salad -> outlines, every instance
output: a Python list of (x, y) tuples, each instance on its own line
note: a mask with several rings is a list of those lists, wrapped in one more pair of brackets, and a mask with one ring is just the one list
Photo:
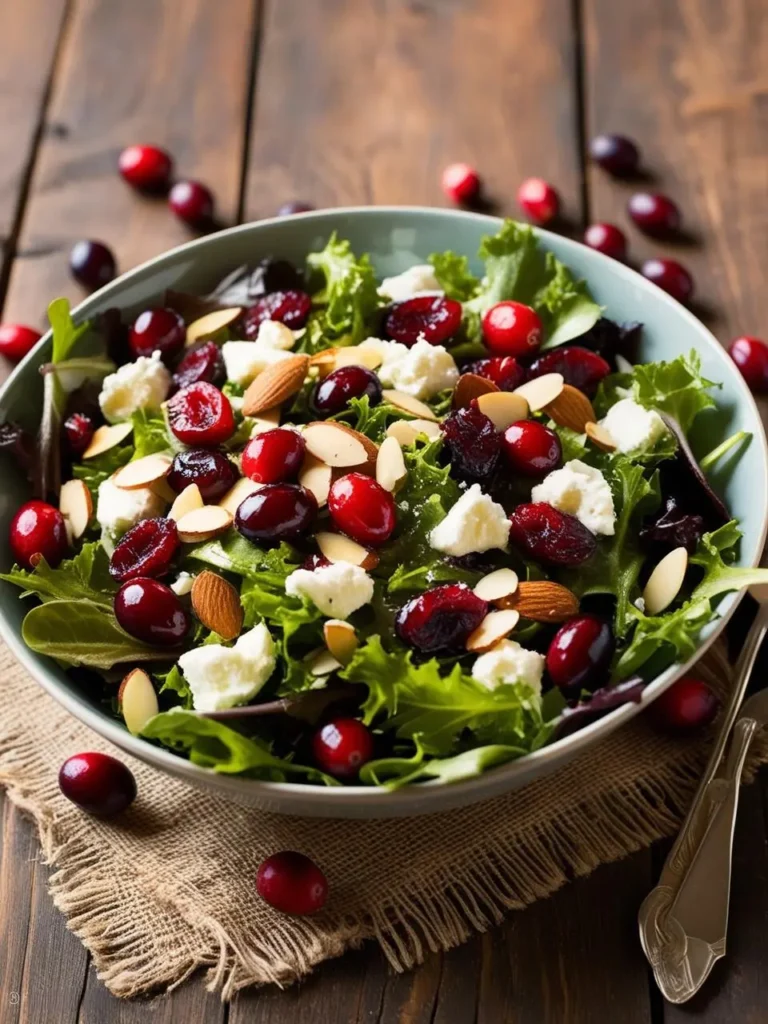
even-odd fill
[(170, 293), (127, 325), (115, 309), (75, 326), (63, 298), (51, 303), (52, 359), (43, 369), (44, 409), (37, 439), (12, 422), (0, 427), (0, 444), (27, 472), (35, 496), (17, 511), (9, 531), (16, 564), (2, 575), (30, 604), (21, 630), (27, 646), (66, 667), (83, 691), (141, 736), (209, 768), (266, 780), (396, 787), (426, 780), (456, 781), (528, 753), (641, 694), (643, 687), (670, 663), (690, 657), (722, 594), (768, 578), (767, 571), (733, 566), (740, 531), (705, 476), (718, 459), (749, 441), (739, 432), (697, 461), (687, 440), (694, 422), (714, 407), (716, 384), (703, 378), (695, 351), (667, 362), (632, 364), (642, 325), (612, 323), (570, 270), (542, 248), (528, 227), (509, 221), (480, 247), (481, 277), (463, 254), (439, 253), (396, 276), (377, 280), (370, 258), (335, 236), (302, 267), (271, 257), (233, 272), (206, 296)]

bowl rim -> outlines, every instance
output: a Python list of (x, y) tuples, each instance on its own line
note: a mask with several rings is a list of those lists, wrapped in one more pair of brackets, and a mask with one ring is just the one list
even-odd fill
[[(626, 704), (578, 730), (538, 750), (447, 787), (435, 780), (392, 791), (380, 787), (360, 786), (322, 787), (305, 783), (263, 781), (199, 766), (167, 749), (129, 733), (119, 721), (90, 706), (64, 688), (38, 656), (28, 648), (4, 615), (0, 614), (0, 636), (26, 670), (63, 707), (99, 735), (142, 760), (177, 775), (191, 777), (242, 798), (245, 788), (249, 799), (291, 811), (290, 804), (305, 804), (309, 797), (320, 812), (331, 812), (334, 806), (369, 805), (373, 799), (384, 818), (387, 808), (422, 810), (427, 790), (438, 787), (467, 798), (464, 803), (487, 796), (491, 777), (495, 781), (494, 792), (504, 791), (503, 779), (518, 774), (522, 765), (530, 768), (554, 758), (565, 761), (630, 719), (693, 665), (719, 637), (746, 591), (727, 593), (718, 607), (721, 616), (711, 624), (710, 632), (687, 662), (673, 665), (647, 685), (639, 702)], [(390, 205), (329, 208), (245, 223), (185, 242), (138, 265), (81, 301), (71, 312), (77, 320), (148, 272), (187, 254), (204, 252), (207, 246), (226, 238), (281, 224), (308, 221), (325, 226), (336, 217), (355, 216), (385, 219), (393, 215), (424, 215), (470, 221), (496, 231), (506, 218), (467, 211), (416, 205)], [(551, 241), (570, 250), (589, 250), (589, 258), (615, 275), (648, 292), (653, 301), (667, 306), (699, 332), (707, 345), (725, 351), (711, 331), (689, 310), (632, 268), (570, 238), (530, 225), (546, 247)], [(740, 401), (745, 402), (760, 428), (754, 432), (762, 456), (764, 485), (760, 501), (768, 509), (768, 442), (755, 399), (734, 364), (733, 374)], [(0, 387), (0, 407), (26, 366), (51, 339), (50, 327)], [(768, 519), (766, 515), (756, 547), (746, 565), (758, 565), (768, 535)]]

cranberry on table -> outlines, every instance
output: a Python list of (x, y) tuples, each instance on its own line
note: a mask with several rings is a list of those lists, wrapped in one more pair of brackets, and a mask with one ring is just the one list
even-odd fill
[(469, 165), (465, 163), (454, 163), (445, 168), (442, 174), (441, 181), (442, 188), (446, 197), (458, 204), (469, 204), (478, 197), (480, 190), (480, 179), (476, 171)]
[(256, 884), (259, 895), (274, 908), (284, 913), (297, 916), (305, 916), (315, 913), (321, 909), (326, 902), (328, 891), (328, 885), (325, 875), (309, 857), (294, 851), (283, 851), (272, 855), (263, 861), (258, 870)]
[(21, 506), (12, 519), (9, 529), (9, 539), (11, 550), (16, 561), (25, 568), (32, 569), (42, 556), (51, 567), (56, 567), (64, 557), (69, 547), (65, 521), (60, 511), (48, 503), (38, 500), (31, 500)]
[(402, 606), (396, 615), (395, 624), (396, 633), (404, 643), (422, 653), (450, 652), (463, 650), (470, 635), (482, 622), (488, 611), (488, 604), (474, 593), (465, 583), (440, 585), (412, 599)]
[(524, 383), (527, 378), (526, 370), (511, 356), (495, 356), (474, 361), (466, 367), (466, 371), (470, 372), (490, 380), (501, 390), (512, 391)]
[(168, 586), (152, 578), (139, 577), (124, 583), (114, 597), (114, 612), (119, 625), (130, 635), (150, 645), (164, 647), (174, 647), (182, 642), (189, 629), (189, 621), (179, 598)]
[(124, 180), (137, 189), (145, 191), (160, 191), (168, 185), (173, 171), (173, 160), (166, 151), (153, 145), (130, 145), (121, 152), (118, 162), (119, 171)]
[(372, 758), (374, 749), (373, 737), (369, 729), (359, 719), (349, 718), (338, 718), (323, 725), (315, 733), (312, 740), (313, 757), (318, 767), (327, 774), (340, 779), (350, 780), (356, 778), (361, 767)]
[(576, 566), (588, 560), (596, 551), (596, 538), (575, 516), (562, 512), (544, 501), (518, 505), (510, 515), (510, 542), (523, 553), (537, 560), (548, 564), (566, 566)]
[(504, 432), (502, 440), (503, 449), (508, 465), (515, 471), (523, 476), (538, 477), (543, 476), (557, 467), (562, 457), (562, 447), (558, 435), (548, 427), (536, 420), (523, 420), (511, 424)]
[(285, 483), (265, 484), (256, 492), (246, 497), (236, 510), (235, 525), (241, 534), (254, 543), (276, 543), (293, 540), (307, 533), (316, 517), (318, 506), (313, 494), (297, 484)]
[(692, 734), (709, 725), (714, 719), (720, 707), (720, 701), (706, 682), (692, 676), (684, 676), (676, 681), (661, 694), (652, 704), (649, 713), (652, 721), (656, 727), (663, 731), (676, 735)]
[(315, 384), (310, 396), (310, 406), (315, 413), (321, 416), (335, 415), (347, 409), (351, 400), (367, 395), (371, 406), (381, 402), (382, 388), (379, 379), (375, 372), (363, 366), (350, 365), (336, 369)]
[(173, 383), (176, 388), (182, 388), (202, 381), (216, 385), (223, 384), (226, 378), (226, 371), (220, 347), (214, 341), (201, 341), (190, 347), (179, 363), (173, 375)]
[(634, 142), (624, 136), (613, 134), (601, 134), (594, 137), (590, 143), (589, 150), (592, 160), (608, 172), (617, 176), (630, 175), (637, 171), (640, 160), (640, 153)]
[(0, 353), (13, 362), (17, 362), (24, 358), (42, 336), (40, 332), (28, 326), (16, 324), (1, 324), (0, 329)]
[(157, 577), (167, 573), (171, 562), (180, 544), (175, 521), (165, 518), (144, 519), (131, 528), (116, 545), (110, 560), (109, 571), (112, 577), (121, 582), (140, 577)]
[(755, 392), (763, 392), (768, 391), (768, 345), (758, 338), (751, 336), (741, 336), (733, 341), (728, 349), (729, 355), (737, 366), (749, 387)]
[(678, 262), (672, 259), (652, 258), (644, 262), (641, 267), (641, 272), (644, 277), (657, 285), (681, 303), (687, 303), (691, 298), (694, 291), (694, 283), (689, 271)]
[(461, 302), (441, 296), (423, 295), (393, 304), (385, 320), (384, 331), (387, 338), (411, 347), (421, 338), (434, 345), (445, 345), (457, 332), (461, 326), (462, 316)]
[(540, 317), (532, 307), (512, 300), (505, 300), (494, 305), (487, 310), (482, 319), (482, 330), (484, 339), (489, 349), (497, 354), (518, 357), (530, 355), (538, 349), (542, 341), (542, 325)]
[(160, 351), (163, 361), (169, 362), (183, 350), (186, 339), (186, 329), (183, 318), (174, 310), (169, 308), (153, 308), (142, 312), (135, 320), (129, 332), (129, 344), (134, 357), (151, 357), (154, 351)]
[(472, 480), (481, 480), (489, 476), (496, 467), (501, 451), (501, 436), (497, 431), (492, 421), (477, 406), (471, 405), (451, 413), (441, 426), (453, 470), (461, 478)]
[(518, 204), (527, 216), (536, 224), (544, 225), (555, 219), (559, 213), (560, 203), (559, 197), (554, 187), (541, 178), (533, 177), (525, 180), (518, 188), (517, 197)]
[(90, 240), (77, 241), (71, 250), (69, 260), (70, 270), (74, 278), (86, 289), (95, 290), (107, 284), (116, 276), (116, 262), (110, 249), (102, 242)]
[(213, 219), (214, 203), (213, 195), (207, 187), (197, 181), (185, 180), (176, 183), (169, 192), (168, 201), (170, 207), (177, 217), (188, 225), (194, 228), (207, 227)]
[(101, 752), (84, 752), (68, 758), (61, 766), (58, 779), (61, 792), (69, 800), (88, 813), (105, 818), (114, 816), (125, 810), (134, 800), (137, 794), (136, 780), (127, 766), (115, 758)]
[(290, 216), (302, 213), (314, 211), (315, 207), (308, 203), (296, 200), (285, 202), (279, 207), (276, 215), (280, 217), (286, 216)]
[(236, 425), (231, 405), (228, 398), (214, 385), (205, 382), (201, 382), (182, 389), (169, 400), (167, 405), (169, 424), (174, 435), (185, 444), (203, 446), (216, 446), (228, 440), (235, 431)]
[(627, 206), (628, 214), (637, 226), (646, 233), (653, 236), (663, 236), (674, 233), (680, 228), (681, 218), (678, 206), (668, 197), (661, 194), (640, 192), (631, 196)]
[(565, 382), (591, 396), (595, 392), (600, 381), (612, 371), (608, 362), (595, 352), (579, 346), (561, 346), (539, 356), (528, 368), (528, 379), (555, 372), (561, 373)]
[(360, 473), (353, 472), (337, 479), (331, 486), (328, 499), (328, 507), (332, 520), (339, 529), (361, 545), (378, 546), (388, 541), (396, 525), (396, 511), (393, 496), (373, 479)]
[(305, 441), (297, 431), (291, 429), (278, 428), (263, 432), (250, 440), (243, 451), (241, 466), (244, 476), (258, 483), (267, 484), (283, 482), (297, 476), (301, 468), (306, 448)]
[(549, 677), (555, 685), (577, 698), (582, 689), (594, 690), (604, 682), (615, 648), (615, 640), (609, 624), (595, 615), (583, 614), (570, 619), (558, 629), (549, 646), (546, 657), (546, 667)]
[(95, 432), (95, 426), (91, 417), (83, 413), (74, 413), (66, 419), (63, 425), (64, 434), (70, 451), (74, 456), (81, 456), (89, 446)]
[(236, 468), (223, 451), (204, 448), (191, 448), (177, 453), (174, 457), (167, 479), (169, 486), (179, 495), (188, 485), (197, 484), (204, 503), (214, 503), (224, 496), (238, 479), (238, 473)]
[(311, 297), (305, 292), (298, 290), (281, 290), (269, 294), (263, 297), (245, 311), (242, 317), (242, 325), (243, 337), (247, 340), (255, 340), (264, 321), (269, 320), (280, 322), (292, 330), (299, 330), (304, 327), (311, 311)]
[(618, 260), (622, 261), (626, 259), (627, 251), (627, 240), (623, 232), (615, 225), (608, 223), (597, 223), (588, 227), (584, 235), (584, 243), (599, 252)]

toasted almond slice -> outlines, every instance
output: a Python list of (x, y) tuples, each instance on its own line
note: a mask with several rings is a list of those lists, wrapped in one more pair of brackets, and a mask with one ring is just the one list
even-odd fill
[(511, 569), (505, 567), (485, 575), (474, 587), (474, 593), (483, 600), (490, 602), (494, 602), (514, 594), (518, 587), (518, 575)]
[(395, 437), (390, 436), (385, 438), (379, 450), (376, 466), (376, 479), (380, 486), (391, 493), (395, 493), (405, 480), (407, 475), (407, 471), (400, 444)]
[(523, 397), (527, 402), (531, 412), (538, 411), (553, 402), (564, 388), (564, 377), (558, 373), (549, 373), (533, 379), (517, 388), (512, 393)]
[(322, 531), (316, 534), (315, 539), (322, 554), (332, 563), (345, 562), (360, 566), (366, 570), (375, 568), (379, 561), (378, 555), (342, 534)]
[(551, 581), (543, 580), (541, 581), (522, 581), (513, 593), (498, 600), (499, 607), (514, 609), (524, 618), (540, 622), (561, 622), (577, 614), (579, 610), (579, 600), (569, 589), (560, 584)]
[(82, 456), (82, 460), (93, 458), (109, 450), (123, 442), (132, 432), (134, 425), (130, 422), (122, 422), (117, 424), (101, 426), (95, 431), (90, 444)]
[(342, 665), (349, 664), (358, 646), (358, 639), (354, 627), (346, 621), (334, 619), (326, 620), (323, 628), (325, 641), (331, 655)]
[(545, 406), (544, 410), (554, 422), (561, 426), (571, 429), (579, 433), (584, 433), (587, 423), (594, 423), (596, 418), (592, 404), (587, 396), (583, 392), (569, 384), (564, 384), (560, 394), (551, 402)]
[(225, 495), (221, 499), (218, 503), (219, 507), (225, 510), (233, 517), (234, 517), (239, 506), (245, 498), (259, 490), (262, 485), (245, 477), (241, 477)]
[(330, 467), (354, 467), (367, 462), (369, 458), (369, 451), (357, 432), (344, 428), (341, 424), (328, 422), (314, 422), (307, 425), (302, 434), (306, 444), (307, 451)]
[(341, 663), (336, 659), (330, 651), (323, 648), (319, 648), (311, 652), (305, 659), (311, 674), (319, 677), (329, 675), (342, 667)]
[(64, 483), (61, 489), (59, 500), (59, 508), (65, 520), (72, 539), (77, 540), (84, 534), (93, 514), (93, 503), (90, 491), (82, 480), (73, 479)]
[(349, 346), (336, 350), (335, 363), (335, 368), (351, 365), (359, 365), (371, 370), (377, 369), (383, 361), (383, 357), (381, 353), (371, 348), (367, 348), (359, 346)]
[(118, 690), (118, 703), (128, 731), (134, 735), (140, 734), (146, 725), (159, 711), (159, 706), (155, 689), (150, 678), (146, 672), (139, 668), (135, 668), (125, 676)]
[(333, 476), (333, 469), (310, 452), (306, 452), (298, 478), (299, 484), (312, 493), (320, 507), (326, 506)]
[(491, 420), (498, 431), (503, 431), (513, 423), (528, 418), (529, 410), (526, 400), (514, 392), (497, 391), (481, 395), (477, 400), (478, 408)]
[(410, 395), (394, 389), (384, 389), (382, 392), (383, 399), (391, 405), (414, 416), (425, 420), (437, 422), (438, 418), (433, 412), (428, 405)]
[(617, 371), (621, 373), (632, 373), (634, 369), (633, 365), (629, 360), (619, 353), (617, 353), (614, 358)]
[(241, 315), (242, 307), (232, 307), (220, 310), (216, 310), (205, 315), (192, 322), (186, 329), (186, 345), (189, 346), (199, 340), (212, 338), (221, 331), (231, 325)]
[(585, 425), (585, 433), (593, 443), (603, 450), (608, 452), (612, 452), (616, 450), (616, 444), (613, 438), (610, 434), (601, 424), (593, 422), (587, 422)]
[(498, 386), (490, 380), (474, 373), (463, 373), (458, 380), (452, 398), (452, 406), (455, 410), (468, 407), (473, 399), (478, 398), (482, 395), (499, 391)]
[(203, 507), (189, 512), (177, 522), (177, 529), (180, 540), (185, 543), (194, 543), (211, 539), (226, 531), (232, 525), (233, 515), (226, 509), (219, 505), (204, 505)]
[(431, 439), (440, 435), (440, 428), (437, 423), (429, 420), (414, 419), (412, 420), (396, 420), (387, 427), (386, 436), (393, 437), (403, 446), (412, 444), (421, 433)]
[(172, 519), (177, 522), (188, 513), (204, 506), (204, 502), (200, 491), (198, 485), (194, 483), (187, 486), (175, 499), (168, 513), (168, 518)]
[(205, 570), (194, 578), (191, 593), (191, 601), (193, 610), (202, 624), (228, 641), (238, 637), (242, 628), (244, 615), (237, 590), (224, 578), (209, 570)]
[(170, 505), (174, 502), (177, 496), (176, 492), (172, 489), (168, 483), (167, 478), (163, 478), (150, 485), (149, 489), (164, 501)]
[(159, 453), (155, 453), (128, 463), (114, 474), (112, 479), (114, 484), (121, 489), (131, 490), (150, 487), (166, 477), (170, 471), (172, 460), (169, 456)]
[(301, 388), (309, 368), (309, 357), (302, 354), (296, 354), (272, 364), (256, 377), (246, 390), (243, 400), (243, 416), (254, 416), (277, 407), (296, 394)]
[(310, 366), (315, 367), (325, 367), (332, 368), (335, 366), (336, 356), (339, 350), (336, 348), (329, 348), (316, 353), (310, 357), (309, 362)]
[(261, 433), (274, 429), (279, 426), (281, 417), (281, 411), (280, 406), (272, 409), (266, 410), (257, 416), (251, 418), (253, 424), (251, 432), (251, 437), (256, 436)]
[(662, 558), (649, 577), (643, 592), (646, 614), (653, 616), (660, 614), (675, 600), (682, 586), (688, 565), (688, 553), (684, 547), (678, 547)]
[(506, 637), (515, 627), (520, 617), (518, 612), (510, 609), (489, 612), (478, 627), (470, 635), (466, 642), (466, 650), (476, 653), (482, 653), (488, 651)]

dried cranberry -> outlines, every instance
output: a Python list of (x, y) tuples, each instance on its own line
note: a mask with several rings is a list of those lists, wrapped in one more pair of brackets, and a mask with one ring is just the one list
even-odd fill
[(186, 329), (183, 319), (175, 310), (168, 308), (153, 308), (142, 312), (136, 319), (129, 333), (129, 344), (134, 357), (150, 357), (156, 351), (160, 351), (163, 360), (167, 362), (176, 357), (184, 348), (186, 337)]
[(490, 380), (501, 390), (512, 391), (524, 383), (526, 379), (526, 371), (513, 356), (495, 356), (488, 358), (477, 360), (466, 367), (466, 372), (471, 372)]
[(518, 357), (529, 356), (539, 348), (542, 340), (542, 323), (536, 311), (530, 306), (510, 300), (505, 300), (490, 307), (482, 318), (482, 331), (484, 339), (489, 349), (497, 354)]
[(544, 475), (557, 467), (562, 457), (562, 447), (558, 435), (552, 430), (536, 420), (522, 420), (512, 424), (504, 431), (502, 446), (508, 464), (516, 472), (525, 476), (539, 477)]
[(115, 596), (114, 611), (119, 625), (130, 635), (144, 642), (155, 646), (168, 647), (176, 646), (182, 642), (189, 628), (189, 621), (178, 597), (168, 586), (152, 578), (137, 578), (124, 583)]
[(26, 356), (42, 336), (39, 331), (23, 325), (13, 324), (1, 324), (0, 329), (0, 353), (13, 362), (17, 362)]
[(150, 145), (131, 145), (124, 149), (119, 156), (118, 167), (121, 175), (132, 187), (145, 191), (158, 191), (164, 189), (169, 183), (173, 168), (172, 157), (161, 148)]
[(751, 336), (741, 336), (733, 341), (728, 349), (728, 353), (740, 371), (750, 389), (756, 393), (763, 393), (768, 391), (768, 345), (758, 338)]
[(441, 296), (422, 295), (394, 304), (385, 319), (384, 329), (386, 337), (409, 347), (413, 346), (421, 338), (434, 345), (443, 345), (453, 337), (461, 326), (462, 314), (461, 302)]
[(612, 134), (601, 134), (591, 140), (589, 149), (591, 158), (605, 170), (614, 175), (621, 176), (634, 174), (637, 170), (640, 158), (639, 151), (634, 142), (624, 136)]
[(529, 379), (555, 372), (562, 374), (565, 382), (589, 395), (593, 395), (600, 381), (612, 371), (608, 362), (595, 352), (579, 346), (557, 347), (538, 357), (531, 365), (528, 370)]
[(271, 906), (283, 913), (299, 916), (305, 916), (318, 912), (326, 902), (328, 891), (328, 884), (324, 874), (311, 859), (303, 854), (292, 851), (282, 851), (271, 856), (264, 860), (258, 870), (256, 884), (259, 895)]
[(347, 409), (351, 399), (367, 395), (371, 406), (381, 402), (382, 390), (378, 376), (371, 370), (362, 366), (350, 365), (341, 367), (331, 372), (322, 380), (315, 384), (310, 397), (310, 406), (317, 415), (324, 416), (335, 415)]
[(292, 263), (286, 260), (267, 257), (262, 259), (251, 276), (249, 284), (249, 294), (254, 300), (277, 292), (303, 291), (305, 283), (303, 277)]
[(455, 163), (446, 167), (442, 174), (441, 181), (442, 188), (445, 196), (458, 204), (468, 204), (476, 200), (480, 191), (480, 178), (476, 171), (469, 165), (465, 163)]
[(234, 485), (238, 478), (237, 470), (224, 452), (215, 449), (197, 448), (190, 448), (176, 454), (166, 481), (176, 493), (181, 493), (188, 485), (197, 484), (203, 501), (207, 503), (216, 502)]
[(585, 232), (584, 237), (585, 244), (601, 253), (621, 261), (626, 260), (627, 250), (627, 240), (623, 232), (616, 226), (609, 223), (596, 223), (589, 226)]
[(168, 198), (169, 207), (176, 215), (181, 220), (194, 228), (207, 227), (213, 219), (214, 203), (213, 195), (207, 187), (196, 181), (186, 180), (177, 182), (171, 189)]
[(423, 653), (449, 652), (463, 650), (469, 636), (480, 624), (487, 614), (488, 608), (487, 602), (478, 597), (467, 585), (459, 583), (438, 586), (410, 600), (398, 610), (395, 622), (397, 635), (403, 642)]
[(65, 521), (60, 511), (48, 503), (38, 500), (31, 500), (22, 505), (13, 517), (9, 529), (9, 543), (15, 560), (23, 567), (29, 569), (33, 568), (42, 556), (51, 567), (57, 567), (67, 552), (68, 542)]
[(306, 533), (311, 526), (317, 513), (317, 503), (312, 493), (299, 485), (287, 483), (265, 484), (256, 492), (246, 497), (236, 511), (235, 522), (238, 531), (249, 540), (256, 543), (278, 543), (283, 540), (293, 540)]
[(541, 178), (528, 178), (518, 187), (517, 198), (518, 204), (528, 217), (536, 224), (543, 225), (549, 223), (558, 216), (560, 205), (560, 200), (555, 188)]
[(676, 735), (692, 734), (709, 725), (714, 719), (720, 707), (719, 699), (704, 681), (692, 676), (684, 676), (676, 681), (653, 701), (650, 710), (651, 721), (661, 730)]
[(301, 467), (306, 449), (306, 445), (301, 435), (295, 430), (277, 428), (263, 432), (250, 440), (243, 451), (242, 460), (242, 471), (245, 476), (258, 483), (267, 484), (282, 482), (297, 476)]
[(332, 484), (328, 499), (328, 508), (335, 525), (354, 540), (363, 545), (378, 546), (387, 541), (392, 533), (396, 524), (396, 511), (393, 496), (373, 479), (360, 473), (354, 472), (339, 478)]
[(510, 540), (523, 553), (539, 561), (553, 565), (576, 566), (588, 560), (596, 549), (596, 538), (575, 516), (562, 512), (545, 502), (520, 504), (510, 515)]
[(129, 530), (117, 544), (111, 558), (109, 568), (110, 575), (121, 583), (139, 577), (157, 577), (167, 573), (173, 558), (180, 545), (176, 524), (173, 520), (165, 518), (154, 518), (141, 521)]
[(256, 340), (261, 323), (267, 320), (279, 321), (292, 330), (298, 330), (304, 327), (311, 311), (311, 298), (307, 293), (297, 290), (277, 291), (263, 297), (245, 311), (242, 317), (242, 330), (244, 338), (248, 340)]
[(642, 275), (682, 303), (687, 303), (692, 297), (694, 290), (694, 280), (686, 268), (676, 260), (657, 258), (652, 258), (644, 262), (641, 267)]
[(322, 771), (336, 778), (350, 780), (356, 778), (361, 767), (372, 758), (374, 748), (373, 737), (369, 729), (358, 719), (350, 718), (337, 718), (321, 726), (314, 735), (312, 741), (312, 749), (315, 762)]
[(697, 514), (685, 513), (679, 506), (674, 497), (667, 497), (664, 511), (644, 525), (640, 532), (640, 541), (653, 549), (660, 556), (679, 547), (685, 547), (690, 554), (694, 553), (705, 530), (704, 518)]
[(101, 817), (111, 817), (125, 810), (135, 799), (137, 790), (135, 778), (126, 765), (109, 755), (99, 752), (86, 752), (69, 757), (61, 766), (58, 778), (60, 790), (66, 798), (88, 813)]
[(629, 215), (636, 225), (647, 234), (659, 237), (670, 235), (679, 229), (681, 221), (681, 216), (678, 206), (668, 197), (661, 194), (647, 193), (636, 193), (630, 197), (627, 207)]
[(206, 382), (217, 386), (223, 384), (226, 378), (225, 366), (219, 345), (212, 341), (202, 341), (189, 348), (179, 363), (173, 375), (174, 386), (178, 389), (200, 382)]
[(110, 249), (102, 242), (90, 240), (83, 240), (76, 243), (70, 252), (69, 263), (72, 276), (86, 289), (95, 290), (110, 282), (116, 274), (116, 262)]
[(577, 697), (582, 689), (596, 690), (604, 681), (615, 649), (615, 641), (609, 624), (596, 616), (587, 614), (577, 616), (567, 621), (558, 629), (549, 646), (546, 657), (546, 666), (548, 674), (553, 683), (573, 697)]
[(213, 385), (205, 382), (201, 382), (184, 388), (175, 394), (167, 404), (169, 424), (172, 431), (179, 440), (188, 445), (215, 446), (227, 441), (235, 431), (235, 421), (231, 405), (227, 397)]
[(82, 413), (74, 413), (66, 419), (63, 426), (64, 432), (70, 452), (76, 456), (81, 456), (89, 446), (95, 432), (95, 426), (91, 417)]
[(496, 467), (501, 450), (501, 436), (497, 431), (492, 421), (476, 407), (472, 406), (452, 412), (442, 424), (442, 430), (452, 466), (457, 476), (463, 479), (480, 480), (489, 476)]

